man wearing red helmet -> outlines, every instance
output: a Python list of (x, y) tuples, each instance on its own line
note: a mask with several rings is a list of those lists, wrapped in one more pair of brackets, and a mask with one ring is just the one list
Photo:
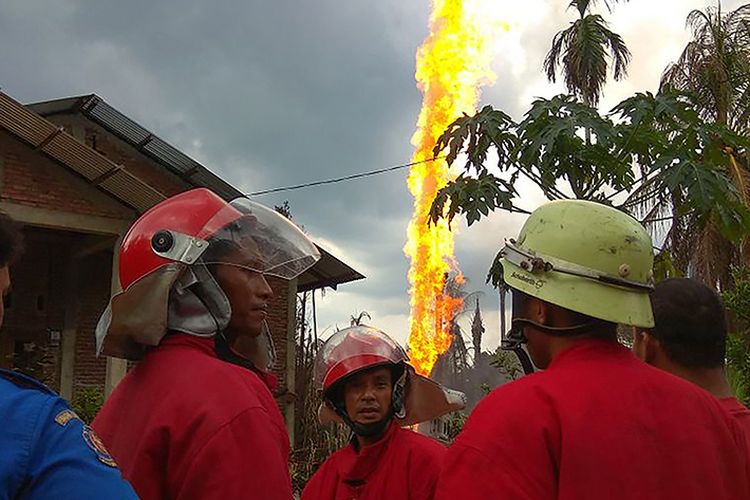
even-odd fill
[(315, 381), (324, 399), (319, 412), (320, 423), (338, 422), (346, 424), (352, 431), (351, 443), (328, 458), (307, 484), (302, 494), (302, 500), (329, 499), (402, 499), (427, 500), (432, 499), (446, 449), (438, 442), (402, 427), (433, 419), (445, 413), (463, 408), (465, 401), (464, 394), (444, 388), (430, 380), (415, 374), (403, 349), (384, 333), (374, 328), (362, 325), (345, 329), (334, 334), (320, 349), (315, 364)]
[[(108, 355), (139, 361), (116, 388), (92, 424), (142, 499), (211, 499), (248, 498), (288, 500), (293, 495), (287, 466), (289, 442), (284, 423), (270, 389), (274, 382), (268, 370), (273, 363), (273, 349), (265, 319), (271, 291), (265, 276), (293, 279), (320, 258), (317, 249), (296, 226), (272, 210), (242, 198), (229, 203), (204, 188), (176, 195), (152, 208), (136, 221), (123, 240), (118, 265), (123, 292), (114, 296), (97, 327), (97, 348)], [(243, 345), (242, 356), (233, 349), (238, 342)]]

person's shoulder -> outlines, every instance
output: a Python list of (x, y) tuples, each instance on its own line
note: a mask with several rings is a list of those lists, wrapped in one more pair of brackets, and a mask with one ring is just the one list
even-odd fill
[(0, 401), (5, 405), (9, 405), (19, 413), (26, 413), (33, 407), (41, 408), (48, 405), (57, 400), (63, 401), (54, 391), (41, 382), (33, 378), (17, 372), (3, 369), (0, 369)]
[(0, 369), (0, 382), (5, 390), (28, 391), (32, 394), (44, 395), (45, 397), (56, 396), (56, 393), (41, 382), (31, 377), (18, 372), (4, 369)]
[(171, 391), (181, 391), (181, 397), (187, 400), (198, 399), (202, 401), (213, 400), (225, 406), (230, 400), (235, 402), (239, 410), (255, 406), (265, 406), (265, 396), (272, 397), (260, 377), (251, 370), (222, 360), (207, 352), (189, 345), (169, 345), (166, 349), (158, 348), (154, 350), (146, 364), (137, 366), (133, 371), (140, 379), (147, 378), (159, 380), (161, 384), (169, 386)]
[(499, 406), (507, 406), (509, 401), (513, 402), (515, 407), (521, 403), (536, 400), (544, 399), (547, 392), (553, 380), (548, 372), (537, 372), (532, 374), (524, 376), (516, 380), (508, 382), (495, 388), (478, 403), (477, 410), (481, 407), (492, 408)]
[(308, 482), (308, 486), (313, 485), (323, 480), (323, 478), (331, 474), (337, 474), (339, 461), (348, 453), (353, 453), (350, 448), (351, 444), (348, 444), (330, 454), (318, 467)]
[(331, 496), (332, 491), (326, 491), (334, 482), (333, 478), (338, 477), (338, 461), (342, 454), (346, 448), (342, 448), (334, 452), (320, 464), (305, 485), (301, 494), (301, 500), (316, 500), (320, 498), (326, 498)]
[(414, 465), (413, 469), (421, 473), (432, 470), (438, 473), (447, 452), (447, 448), (441, 443), (433, 438), (416, 432), (409, 429), (401, 428), (399, 433), (403, 448), (402, 450), (409, 459)]
[(433, 453), (441, 454), (446, 451), (445, 445), (433, 438), (411, 430), (406, 428), (400, 428), (399, 432), (403, 440), (409, 448), (418, 452)]

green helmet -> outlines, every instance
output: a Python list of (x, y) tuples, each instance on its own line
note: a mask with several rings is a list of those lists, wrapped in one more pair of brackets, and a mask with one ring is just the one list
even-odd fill
[(616, 209), (597, 203), (578, 200), (563, 200), (545, 204), (532, 213), (522, 228), (517, 241), (509, 240), (501, 253), (504, 281), (507, 286), (558, 306), (609, 322), (649, 328), (655, 326), (648, 293), (653, 287), (653, 252), (651, 239), (645, 230), (635, 219)]

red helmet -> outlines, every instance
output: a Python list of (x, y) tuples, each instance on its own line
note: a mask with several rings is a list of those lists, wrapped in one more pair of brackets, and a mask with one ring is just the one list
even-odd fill
[(342, 410), (331, 398), (330, 389), (347, 377), (359, 371), (376, 366), (394, 366), (403, 365), (405, 373), (394, 382), (393, 401), (394, 416), (399, 425), (408, 426), (432, 419), (447, 412), (460, 410), (465, 407), (466, 399), (463, 393), (450, 390), (431, 380), (415, 373), (413, 368), (408, 364), (409, 358), (405, 351), (385, 333), (373, 327), (362, 325), (344, 329), (332, 335), (320, 348), (315, 360), (314, 379), (317, 389), (321, 391), (323, 400), (318, 411), (319, 421), (323, 424), (331, 422), (347, 423), (342, 416)]
[(161, 267), (174, 262), (193, 264), (201, 255), (205, 264), (224, 262), (210, 251), (214, 247), (231, 244), (252, 252), (253, 258), (242, 263), (233, 263), (262, 273), (287, 279), (294, 278), (317, 261), (320, 255), (316, 247), (299, 228), (275, 211), (245, 198), (240, 198), (227, 202), (208, 189), (198, 188), (172, 197), (151, 208), (136, 221), (125, 236), (121, 246), (119, 261), (119, 275), (122, 288), (126, 290), (134, 283)]
[(156, 253), (152, 245), (152, 241), (157, 233), (164, 231), (171, 231), (201, 239), (206, 239), (211, 236), (219, 229), (240, 218), (243, 214), (210, 190), (203, 188), (199, 188), (181, 193), (158, 204), (143, 214), (131, 227), (125, 236), (121, 246), (119, 260), (119, 275), (122, 288), (127, 289), (132, 283), (154, 271), (159, 267), (171, 262), (171, 260)]
[(395, 365), (408, 362), (409, 358), (405, 351), (385, 333), (375, 328), (364, 325), (360, 325), (341, 330), (332, 335), (319, 350), (315, 362), (315, 383), (318, 389), (325, 393), (335, 384), (354, 373), (370, 367), (390, 364)]
[(223, 264), (244, 268), (266, 275), (287, 279), (295, 278), (315, 263), (321, 257), (317, 248), (297, 226), (275, 211), (243, 197), (227, 202), (208, 189), (200, 188), (179, 194), (161, 202), (145, 213), (135, 222), (123, 239), (119, 257), (119, 274), (123, 292), (114, 296), (96, 327), (97, 351), (113, 356), (135, 359), (142, 355), (142, 346), (156, 346), (166, 332), (169, 300), (173, 285), (179, 280), (193, 273), (207, 271), (204, 265)]

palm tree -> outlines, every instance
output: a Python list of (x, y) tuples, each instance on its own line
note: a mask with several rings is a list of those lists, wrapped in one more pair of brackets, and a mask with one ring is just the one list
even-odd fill
[[(687, 17), (687, 24), (694, 35), (677, 61), (666, 68), (661, 81), (661, 90), (671, 87), (692, 93), (698, 97), (699, 108), (696, 110), (704, 121), (727, 126), (736, 132), (747, 136), (750, 131), (750, 25), (750, 3), (723, 15), (719, 1), (717, 7), (691, 11)], [(665, 249), (669, 251), (677, 266), (711, 286), (725, 289), (732, 284), (730, 269), (732, 265), (749, 262), (750, 250), (747, 239), (737, 244), (724, 237), (717, 228), (715, 213), (707, 224), (698, 222), (690, 212), (683, 209), (683, 200), (678, 196), (655, 200), (643, 195), (647, 185), (635, 192), (630, 198), (644, 200), (638, 203), (645, 216), (643, 221), (654, 234), (662, 231)], [(727, 170), (746, 205), (750, 206), (750, 174), (747, 153), (727, 150)]]
[[(589, 13), (590, 7), (597, 3), (596, 0), (573, 0), (568, 7), (577, 9), (580, 17), (566, 29), (557, 33), (553, 39), (552, 45), (544, 61), (544, 69), (550, 82), (556, 82), (558, 72), (562, 72), (568, 91), (580, 98), (585, 103), (595, 107), (598, 103), (606, 81), (609, 67), (608, 58), (612, 60), (612, 74), (616, 81), (625, 77), (631, 54), (620, 35), (611, 31), (601, 15)], [(618, 0), (603, 0), (607, 8), (611, 9)]]
[(693, 38), (686, 46), (677, 62), (670, 65), (664, 72), (661, 82), (662, 89), (667, 85), (696, 94), (702, 106), (700, 110), (702, 117), (706, 120), (726, 125), (738, 132), (747, 133), (750, 125), (750, 85), (747, 80), (750, 75), (750, 4), (746, 4), (727, 14), (722, 15), (721, 2), (714, 8), (707, 8), (706, 11), (694, 10), (687, 15), (687, 25), (693, 33)]

